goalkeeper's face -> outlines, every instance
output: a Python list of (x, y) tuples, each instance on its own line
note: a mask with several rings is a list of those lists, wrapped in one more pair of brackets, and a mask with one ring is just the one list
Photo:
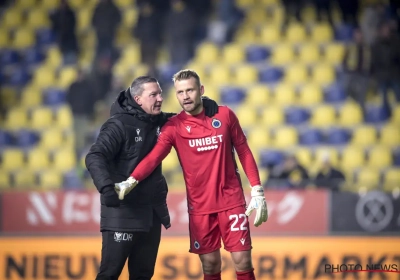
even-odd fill
[(186, 113), (193, 115), (199, 114), (203, 109), (201, 97), (204, 93), (204, 88), (201, 84), (200, 87), (192, 76), (191, 78), (183, 80), (175, 81), (175, 85), (174, 83), (177, 98), (181, 106)]

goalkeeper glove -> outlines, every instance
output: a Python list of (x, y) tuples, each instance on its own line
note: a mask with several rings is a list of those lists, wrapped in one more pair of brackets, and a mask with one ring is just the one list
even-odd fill
[(256, 210), (256, 216), (254, 220), (254, 225), (257, 227), (262, 224), (262, 223), (267, 221), (268, 217), (268, 212), (266, 200), (264, 195), (264, 191), (262, 186), (259, 185), (252, 187), (251, 194), (251, 200), (248, 206), (245, 215), (250, 216), (253, 211)]
[(115, 184), (115, 190), (117, 193), (120, 200), (123, 200), (126, 195), (134, 188), (137, 186), (138, 182), (137, 180), (132, 177), (130, 177), (125, 181), (124, 181)]

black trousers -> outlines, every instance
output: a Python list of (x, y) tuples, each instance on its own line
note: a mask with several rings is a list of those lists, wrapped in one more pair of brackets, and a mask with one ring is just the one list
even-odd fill
[(95, 280), (118, 280), (119, 277), (128, 258), (129, 280), (148, 280), (152, 278), (154, 271), (161, 235), (161, 224), (157, 223), (151, 228), (150, 232), (120, 232), (106, 231), (102, 232), (102, 248), (100, 270)]

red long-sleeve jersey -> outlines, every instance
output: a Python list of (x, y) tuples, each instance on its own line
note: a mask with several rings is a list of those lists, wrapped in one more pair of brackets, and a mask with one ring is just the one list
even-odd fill
[(195, 116), (188, 115), (184, 111), (173, 117), (163, 126), (156, 145), (153, 149), (140, 163), (130, 175), (140, 182), (152, 172), (170, 152), (173, 146), (176, 150), (183, 172), (186, 187), (188, 203), (188, 210), (190, 214), (209, 214), (229, 209), (246, 203), (234, 156), (235, 149), (245, 172), (252, 186), (260, 185), (259, 172), (255, 161), (239, 122), (233, 111), (225, 106), (219, 106), (219, 112), (212, 118), (207, 117), (203, 112)]

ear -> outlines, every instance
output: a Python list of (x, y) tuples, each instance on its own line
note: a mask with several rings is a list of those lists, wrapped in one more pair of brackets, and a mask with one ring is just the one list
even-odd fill
[(204, 87), (202, 84), (200, 87), (200, 92), (201, 96), (203, 96), (205, 91), (204, 92)]
[(136, 95), (133, 97), (137, 104), (141, 106), (142, 105), (140, 101), (140, 96)]

